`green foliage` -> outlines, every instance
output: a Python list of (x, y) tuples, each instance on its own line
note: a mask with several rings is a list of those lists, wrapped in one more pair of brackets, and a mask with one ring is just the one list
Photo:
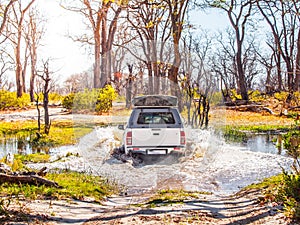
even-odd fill
[(67, 109), (72, 109), (75, 96), (75, 94), (73, 93), (71, 93), (69, 94), (63, 98), (62, 102), (62, 106)]
[(108, 85), (101, 89), (91, 89), (93, 90), (85, 89), (84, 91), (76, 93), (77, 94), (72, 93), (66, 96), (65, 97), (62, 102), (63, 107), (68, 108), (66, 109), (71, 109), (74, 111), (84, 111), (101, 113), (105, 113), (109, 111), (112, 107), (112, 101), (113, 101), (117, 98), (117, 94), (113, 87), (110, 85)]
[[(0, 110), (15, 109), (25, 108), (31, 106), (32, 103), (30, 101), (30, 95), (26, 93), (23, 94), (22, 97), (18, 98), (16, 92), (12, 92), (4, 90), (0, 90)], [(60, 104), (63, 99), (63, 97), (57, 93), (49, 93), (49, 101), (51, 105), (51, 103)], [(39, 103), (43, 101), (43, 97), (42, 93), (41, 93), (38, 94), (39, 99)], [(35, 97), (37, 97), (36, 94)]]
[(62, 195), (76, 199), (82, 199), (87, 196), (95, 198), (95, 200), (102, 200), (104, 196), (106, 196), (117, 192), (117, 189), (111, 186), (107, 180), (102, 178), (98, 176), (94, 176), (81, 173), (73, 172), (64, 172), (66, 173), (52, 174), (47, 175), (47, 179), (53, 180), (63, 187), (63, 189), (58, 190), (58, 195)]
[[(65, 97), (55, 92), (51, 92), (50, 94), (49, 92), (48, 99), (50, 104), (58, 104), (62, 103), (62, 102)], [(40, 103), (43, 102), (44, 97), (42, 92), (41, 92), (37, 94), (35, 94), (35, 99), (37, 99), (37, 96)]]
[(90, 89), (85, 89), (84, 91), (76, 93), (73, 102), (73, 106), (72, 110), (75, 111), (85, 111), (94, 112), (96, 104), (99, 91), (98, 89), (94, 89), (88, 90)]
[(250, 185), (246, 186), (248, 187), (243, 188), (243, 190), (260, 189), (271, 189), (277, 186), (282, 180), (282, 174), (278, 174), (280, 175), (277, 175), (263, 179), (264, 180), (258, 183), (254, 183)]
[(232, 89), (231, 92), (231, 99), (234, 101), (242, 99), (242, 96), (240, 94), (239, 95), (235, 89)]
[(104, 88), (99, 90), (99, 94), (97, 99), (96, 108), (96, 112), (103, 113), (105, 113), (109, 111), (112, 107), (112, 101), (113, 101), (117, 98), (117, 94), (113, 87), (109, 85), (108, 85)]
[(297, 115), (295, 118), (295, 125), (284, 135), (283, 136), (283, 142), (284, 146), (287, 150), (287, 154), (293, 158), (294, 160), (293, 168), (295, 172), (299, 175), (300, 175), (300, 163), (299, 159), (300, 155), (300, 125), (299, 127), (300, 121), (300, 117)]
[(24, 162), (29, 163), (27, 162), (38, 163), (44, 163), (49, 162), (50, 158), (50, 155), (42, 153), (36, 153), (32, 154), (24, 155), (15, 154), (14, 156), (14, 160), (19, 160), (24, 163)]
[(52, 180), (58, 183), (62, 188), (48, 187), (43, 186), (27, 185), (21, 185), (5, 183), (0, 186), (0, 194), (2, 195), (20, 197), (24, 197), (32, 199), (41, 198), (51, 198), (58, 199), (65, 198), (84, 199), (84, 197), (91, 197), (98, 201), (102, 200), (105, 196), (110, 195), (118, 191), (115, 185), (111, 185), (107, 180), (97, 176), (93, 176), (75, 172), (66, 172), (58, 174), (51, 173), (46, 175), (46, 179)]
[(50, 104), (52, 103), (57, 104), (61, 103), (64, 98), (63, 96), (55, 92), (50, 92), (48, 98), (49, 96), (49, 100)]
[(287, 99), (288, 93), (289, 92), (276, 92), (274, 95), (275, 98), (280, 101), (285, 101)]
[(12, 109), (28, 107), (30, 104), (30, 96), (27, 94), (23, 94), (23, 96), (19, 98), (17, 98), (17, 96), (16, 92), (12, 92), (4, 90), (0, 90), (0, 110)]
[(3, 135), (7, 136), (8, 135), (18, 135), (18, 137), (26, 137), (31, 133), (35, 133), (33, 132), (37, 131), (36, 122), (32, 121), (18, 121), (16, 122), (0, 122), (0, 136)]
[(249, 92), (249, 100), (253, 102), (261, 102), (265, 100), (266, 100), (266, 96), (261, 94), (260, 91), (257, 90)]
[(48, 135), (43, 134), (38, 132), (37, 126), (35, 121), (17, 121), (15, 122), (0, 122), (0, 137), (10, 138), (15, 138), (18, 140), (18, 144), (30, 144), (34, 150), (43, 150), (47, 152), (50, 147), (60, 146), (65, 145), (76, 144), (79, 138), (87, 134), (92, 131), (93, 127), (84, 124), (75, 126), (72, 122), (65, 121), (63, 122), (52, 122), (52, 126)]
[(283, 136), (284, 138), (284, 147), (288, 150), (288, 154), (294, 158), (295, 159), (297, 159), (300, 155), (300, 130), (294, 130), (290, 131)]
[(216, 92), (212, 94), (210, 102), (213, 107), (213, 105), (217, 105), (219, 104), (223, 101), (222, 94), (221, 92)]
[(229, 126), (227, 126), (222, 129), (222, 131), (223, 135), (226, 141), (233, 142), (243, 142), (247, 140), (247, 137), (245, 132), (243, 132), (235, 127)]
[(284, 172), (280, 183), (274, 191), (276, 201), (284, 205), (284, 208), (286, 216), (299, 221), (300, 219), (300, 197), (299, 193), (300, 189), (300, 176), (298, 175), (292, 174), (288, 174)]

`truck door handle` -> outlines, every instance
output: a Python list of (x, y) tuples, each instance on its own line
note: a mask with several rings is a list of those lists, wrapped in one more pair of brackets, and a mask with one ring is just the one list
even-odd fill
[(158, 136), (160, 134), (158, 133), (154, 133), (152, 134)]

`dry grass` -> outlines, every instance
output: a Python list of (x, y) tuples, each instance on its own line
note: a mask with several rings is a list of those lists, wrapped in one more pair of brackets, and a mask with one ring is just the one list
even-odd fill
[(288, 118), (284, 116), (279, 116), (261, 113), (250, 112), (246, 111), (245, 112), (232, 110), (228, 110), (220, 108), (216, 109), (211, 110), (210, 116), (211, 124), (216, 125), (227, 125), (242, 126), (240, 125), (249, 126), (261, 126), (265, 125), (278, 126), (289, 126), (293, 124), (294, 124), (294, 120), (292, 118)]

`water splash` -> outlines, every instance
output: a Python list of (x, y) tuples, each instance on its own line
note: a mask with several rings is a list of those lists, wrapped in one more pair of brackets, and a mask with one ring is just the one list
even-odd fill
[(274, 154), (259, 152), (254, 152), (244, 147), (226, 144), (223, 139), (215, 135), (213, 131), (207, 130), (187, 129), (189, 148), (189, 153), (177, 162), (167, 160), (162, 163), (156, 163), (142, 164), (135, 168), (130, 160), (124, 163), (112, 157), (111, 154), (114, 148), (121, 143), (115, 139), (114, 132), (116, 128), (112, 127), (102, 128), (98, 127), (89, 134), (83, 137), (80, 141), (78, 145), (70, 147), (68, 150), (79, 154), (81, 157), (68, 157), (62, 161), (58, 161), (45, 165), (49, 168), (71, 169), (82, 172), (86, 172), (106, 177), (124, 188), (124, 192), (128, 194), (138, 194), (159, 189), (175, 189), (181, 188), (193, 191), (204, 191), (213, 192), (221, 194), (226, 193), (232, 193), (245, 186), (281, 172), (283, 168), (288, 170), (292, 162), (292, 159), (284, 156)]

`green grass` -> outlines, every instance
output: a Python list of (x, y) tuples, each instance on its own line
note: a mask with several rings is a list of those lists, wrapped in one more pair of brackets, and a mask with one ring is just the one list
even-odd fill
[(51, 155), (40, 153), (35, 153), (33, 154), (23, 155), (15, 154), (14, 156), (14, 160), (19, 160), (23, 163), (29, 163), (27, 162), (38, 163), (44, 163), (49, 162), (50, 156)]
[(3, 196), (14, 196), (14, 198), (21, 197), (32, 199), (41, 199), (45, 198), (58, 199), (65, 199), (70, 198), (82, 200), (86, 197), (93, 198), (96, 202), (100, 202), (103, 198), (107, 196), (118, 192), (116, 185), (110, 183), (105, 179), (97, 176), (87, 175), (82, 173), (72, 172), (65, 172), (60, 174), (56, 173), (51, 173), (46, 175), (47, 179), (57, 182), (61, 188), (50, 187), (30, 185), (25, 185), (11, 184), (5, 183), (0, 186), (0, 194)]
[(286, 132), (290, 130), (291, 130), (291, 126), (271, 125), (244, 125), (238, 126), (226, 125), (228, 126), (224, 126), (216, 128), (217, 133), (221, 133), (224, 137), (226, 141), (235, 142), (243, 142), (247, 140), (247, 133), (253, 133), (282, 132)]
[(263, 179), (262, 181), (258, 183), (254, 183), (250, 185), (246, 186), (248, 187), (243, 188), (243, 190), (256, 189), (263, 189), (272, 188), (278, 185), (281, 181), (283, 177), (283, 174), (279, 174), (279, 175), (272, 176), (268, 178)]
[(263, 124), (265, 125), (244, 125), (236, 127), (236, 129), (244, 131), (249, 131), (259, 133), (269, 132), (276, 131), (283, 132), (287, 131), (292, 128), (291, 127), (286, 125), (267, 125)]
[[(43, 134), (43, 127), (40, 132), (38, 132), (37, 123), (36, 121), (19, 121), (15, 122), (0, 122), (0, 137), (7, 138), (15, 136), (21, 141), (30, 143), (33, 148), (38, 149), (45, 147), (53, 147), (65, 145), (70, 145), (78, 143), (79, 138), (87, 134), (92, 131), (93, 127), (91, 125), (79, 124), (75, 125), (72, 121), (57, 122), (53, 122), (51, 126), (49, 135)], [(29, 137), (29, 140), (26, 139)]]
[(283, 211), (285, 215), (289, 218), (293, 219), (295, 221), (300, 221), (300, 198), (299, 194), (300, 186), (300, 175), (290, 174), (285, 172), (278, 175), (270, 177), (265, 179), (261, 182), (247, 186), (242, 190), (260, 189), (263, 193), (263, 197), (259, 198), (260, 202), (263, 203), (275, 202), (283, 206)]

